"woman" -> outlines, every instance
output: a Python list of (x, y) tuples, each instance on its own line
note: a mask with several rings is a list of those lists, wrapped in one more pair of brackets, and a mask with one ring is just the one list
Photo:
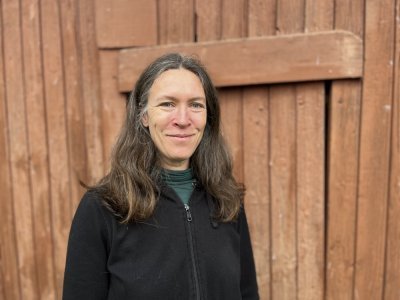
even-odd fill
[(69, 240), (64, 282), (63, 299), (74, 299), (258, 299), (255, 271), (246, 217), (242, 208), (243, 188), (233, 179), (231, 160), (220, 132), (220, 111), (215, 89), (206, 71), (196, 59), (178, 54), (167, 54), (154, 61), (141, 75), (128, 101), (126, 121), (114, 148), (110, 172), (84, 195), (74, 217)]

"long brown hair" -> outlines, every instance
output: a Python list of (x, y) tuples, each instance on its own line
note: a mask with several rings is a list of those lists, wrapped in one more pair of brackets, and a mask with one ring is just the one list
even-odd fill
[(102, 195), (105, 205), (124, 223), (144, 220), (150, 217), (153, 213), (159, 197), (159, 187), (161, 167), (156, 148), (146, 127), (142, 124), (141, 120), (147, 109), (148, 94), (156, 78), (162, 73), (168, 70), (182, 68), (192, 72), (199, 77), (205, 91), (207, 110), (207, 124), (201, 141), (190, 160), (190, 166), (197, 181), (215, 200), (215, 217), (219, 220), (224, 222), (234, 220), (238, 214), (243, 196), (243, 187), (234, 180), (232, 173), (232, 161), (220, 129), (220, 109), (216, 90), (210, 78), (205, 69), (196, 58), (175, 53), (171, 53), (158, 58), (145, 69), (139, 78), (128, 100), (126, 120), (114, 147), (111, 159), (111, 167), (109, 173), (92, 188)]

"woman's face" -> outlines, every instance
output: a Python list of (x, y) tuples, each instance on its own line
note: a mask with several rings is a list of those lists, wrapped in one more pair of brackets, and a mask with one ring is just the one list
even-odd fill
[(147, 111), (142, 120), (144, 126), (148, 127), (150, 132), (151, 137), (161, 157), (162, 168), (174, 170), (186, 170), (189, 166), (189, 160), (192, 155), (201, 141), (206, 124), (207, 115), (205, 94), (200, 79), (193, 73), (185, 69), (173, 69), (164, 72), (155, 80), (149, 92)]

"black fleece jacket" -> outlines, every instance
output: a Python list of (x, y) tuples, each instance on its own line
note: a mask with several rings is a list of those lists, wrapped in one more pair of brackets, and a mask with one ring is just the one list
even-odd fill
[(245, 299), (259, 299), (252, 251), (246, 217), (243, 209), (237, 221), (228, 223), (215, 223), (210, 217), (212, 199), (200, 188), (195, 188), (189, 202), (189, 206), (185, 206), (171, 188), (164, 186), (162, 190), (161, 196), (153, 217), (145, 222), (126, 225), (120, 224), (114, 215), (103, 206), (100, 196), (94, 192), (87, 192), (82, 199), (74, 217), (69, 238), (63, 290), (63, 300), (136, 299), (150, 300), (155, 299), (177, 299), (181, 300), (200, 299), (222, 299), (226, 300)]

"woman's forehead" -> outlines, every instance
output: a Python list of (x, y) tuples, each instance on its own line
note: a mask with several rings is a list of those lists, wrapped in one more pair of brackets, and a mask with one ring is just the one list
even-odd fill
[(172, 98), (177, 97), (181, 94), (183, 95), (190, 96), (190, 98), (205, 98), (205, 93), (204, 88), (200, 79), (197, 75), (190, 71), (180, 68), (182, 69), (174, 69), (168, 70), (159, 75), (155, 80), (149, 92), (150, 96), (157, 96), (157, 98), (161, 96), (168, 97)]

